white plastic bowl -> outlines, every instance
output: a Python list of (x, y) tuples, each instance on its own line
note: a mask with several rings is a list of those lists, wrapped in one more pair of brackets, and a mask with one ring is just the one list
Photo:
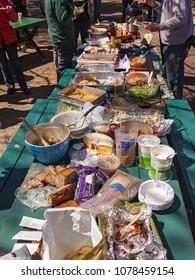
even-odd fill
[(152, 210), (156, 210), (158, 211), (168, 209), (172, 204), (174, 200), (174, 191), (173, 189), (167, 182), (159, 180), (149, 180), (144, 182), (140, 185), (140, 186), (138, 194), (139, 201), (144, 202), (151, 207)]
[[(83, 135), (85, 131), (89, 126), (91, 123), (91, 118), (89, 115), (84, 118), (86, 119), (81, 118), (83, 114), (83, 112), (77, 111), (71, 111), (67, 112), (63, 112), (56, 115), (49, 121), (52, 123), (59, 123), (68, 126), (69, 126), (69, 127), (70, 133), (73, 136), (78, 136)], [(73, 124), (79, 119), (81, 119), (80, 120), (76, 126), (77, 127), (74, 127), (68, 125)], [(84, 119), (84, 123), (83, 121)]]

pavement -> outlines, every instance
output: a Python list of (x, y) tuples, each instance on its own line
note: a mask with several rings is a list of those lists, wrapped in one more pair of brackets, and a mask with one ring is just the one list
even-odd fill
[[(56, 75), (52, 59), (52, 45), (49, 38), (46, 24), (42, 24), (35, 38), (36, 43), (40, 46), (45, 56), (43, 59), (34, 49), (27, 49), (25, 53), (20, 51), (19, 54), (20, 59), (27, 82), (32, 94), (29, 97), (24, 95), (18, 90), (17, 94), (10, 96), (6, 93), (7, 90), (3, 82), (0, 76), (0, 121), (3, 125), (0, 129), (0, 156), (1, 156), (17, 131), (22, 122), (20, 117), (25, 117), (31, 109), (38, 98), (47, 98), (51, 93), (56, 84)], [(184, 94), (184, 98), (188, 100), (194, 112), (195, 112), (195, 78), (194, 74), (195, 72), (195, 50), (193, 47), (190, 51), (185, 63), (185, 75)], [(102, 20), (113, 20), (117, 22), (122, 22), (122, 5), (120, 0), (104, 0), (102, 3)], [(43, 17), (39, 8), (38, 0), (30, 0), (28, 3), (29, 17)], [(158, 34), (155, 34), (153, 41), (157, 46), (159, 48)]]

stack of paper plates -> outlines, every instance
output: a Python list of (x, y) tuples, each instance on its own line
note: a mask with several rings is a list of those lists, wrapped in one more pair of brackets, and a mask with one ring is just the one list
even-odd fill
[(140, 202), (144, 202), (150, 206), (152, 210), (164, 210), (169, 208), (172, 204), (174, 200), (174, 191), (173, 189), (167, 182), (159, 180), (150, 180), (143, 182), (140, 186), (138, 196)]

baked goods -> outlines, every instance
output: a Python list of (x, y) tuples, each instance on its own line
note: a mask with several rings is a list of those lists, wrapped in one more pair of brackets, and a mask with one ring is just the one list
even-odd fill
[(76, 182), (77, 178), (77, 168), (71, 167), (67, 168), (65, 168), (65, 169), (56, 174), (55, 179), (55, 183), (56, 187), (61, 187), (66, 185), (72, 183)]
[(26, 182), (26, 187), (27, 189), (36, 188), (41, 188), (47, 185), (53, 186), (58, 188), (66, 185), (72, 183), (72, 184), (76, 183), (77, 179), (77, 168), (66, 168), (63, 166), (59, 165), (55, 167), (53, 165), (49, 165), (36, 174), (30, 179)]
[(126, 82), (127, 81), (129, 85), (133, 86), (134, 85), (140, 85), (144, 83), (144, 84), (147, 83), (148, 77), (148, 75), (142, 72), (128, 72), (125, 78)]
[(61, 187), (56, 189), (56, 190), (51, 193), (47, 194), (47, 201), (49, 205), (52, 205), (59, 204), (59, 203), (67, 201), (73, 198), (74, 194), (74, 188), (73, 184), (68, 184), (66, 185)]
[(131, 66), (141, 66), (142, 67), (146, 65), (146, 58), (141, 56), (134, 56), (136, 57), (132, 58), (130, 62)]
[(85, 146), (91, 150), (95, 150), (97, 155), (100, 154), (112, 154), (114, 150), (114, 142), (111, 137), (108, 136), (103, 134), (97, 133), (89, 133), (85, 135), (84, 134), (83, 141), (85, 145)]

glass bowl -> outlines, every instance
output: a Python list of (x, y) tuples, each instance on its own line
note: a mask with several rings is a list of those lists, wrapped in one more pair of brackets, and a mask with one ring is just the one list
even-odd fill
[(138, 85), (131, 85), (127, 82), (129, 81), (125, 81), (125, 84), (127, 92), (132, 96), (138, 98), (149, 98), (154, 96), (157, 92), (159, 88), (160, 84), (160, 83), (156, 78), (152, 77), (151, 82), (149, 84), (145, 83), (141, 83)]

